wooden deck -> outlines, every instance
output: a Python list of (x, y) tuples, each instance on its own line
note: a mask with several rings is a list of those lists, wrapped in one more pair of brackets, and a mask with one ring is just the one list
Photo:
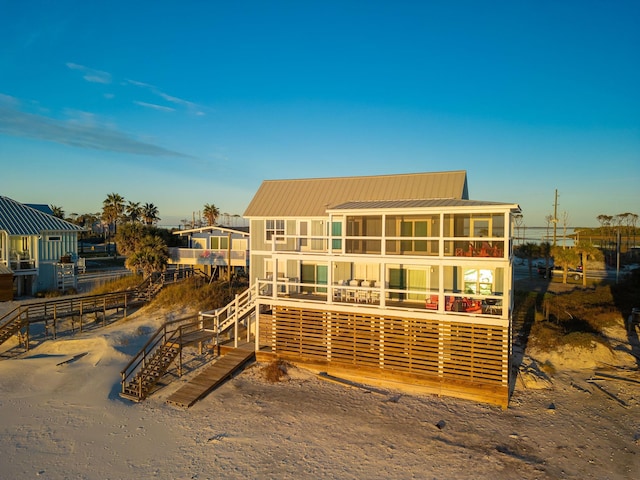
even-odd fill
[(167, 400), (168, 403), (185, 408), (189, 407), (212, 391), (229, 378), (247, 362), (255, 356), (254, 350), (246, 348), (235, 348), (208, 367), (171, 395)]

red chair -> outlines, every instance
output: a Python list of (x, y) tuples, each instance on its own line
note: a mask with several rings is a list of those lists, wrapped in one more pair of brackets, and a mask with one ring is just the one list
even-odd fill
[(426, 309), (435, 310), (439, 309), (438, 308), (438, 295), (430, 295), (430, 297), (426, 299), (425, 306)]

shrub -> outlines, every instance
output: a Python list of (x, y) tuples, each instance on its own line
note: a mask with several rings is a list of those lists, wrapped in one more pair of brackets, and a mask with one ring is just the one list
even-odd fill
[(290, 365), (283, 360), (278, 359), (263, 367), (262, 370), (265, 380), (272, 383), (276, 383), (287, 377), (287, 370)]

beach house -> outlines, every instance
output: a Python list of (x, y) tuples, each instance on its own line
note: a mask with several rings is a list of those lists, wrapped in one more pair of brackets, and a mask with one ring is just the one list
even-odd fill
[(212, 277), (217, 277), (230, 273), (248, 273), (249, 261), (249, 237), (248, 228), (231, 228), (215, 225), (198, 228), (174, 231), (174, 234), (184, 239), (184, 247), (170, 247), (169, 252), (169, 264), (181, 267), (193, 267)]
[(520, 212), (518, 204), (469, 200), (466, 171), (414, 174), (263, 181), (244, 214), (250, 223), (250, 293), (236, 300), (235, 316), (255, 307), (254, 321), (246, 319), (260, 355), (289, 361), (348, 378), (488, 402), (507, 406), (510, 376), (512, 293), (512, 216)]
[(54, 216), (40, 206), (31, 206), (23, 204), (4, 196), (0, 196), (0, 263), (6, 276), (9, 272), (12, 277), (13, 293), (19, 296), (26, 295), (33, 295), (38, 292), (50, 290), (61, 290), (78, 285), (74, 261), (77, 257), (78, 233), (81, 227)]

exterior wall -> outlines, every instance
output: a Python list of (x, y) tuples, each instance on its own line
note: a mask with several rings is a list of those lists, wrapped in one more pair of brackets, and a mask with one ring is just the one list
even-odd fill
[[(57, 290), (62, 285), (75, 286), (75, 276), (73, 272), (69, 274), (64, 275), (64, 283), (62, 280), (59, 266), (63, 257), (68, 256), (70, 261), (77, 259), (77, 245), (78, 233), (74, 231), (57, 232), (49, 231), (41, 234), (38, 238), (38, 275), (35, 287), (35, 291)], [(72, 277), (70, 281), (69, 276)]]
[(5, 301), (9, 301), (13, 300), (13, 275), (9, 268), (4, 265), (0, 263), (0, 302)]
[(77, 246), (78, 236), (77, 232), (43, 232), (38, 241), (39, 262), (59, 262), (63, 256), (70, 254), (72, 259), (77, 257)]
[(8, 245), (9, 245), (7, 231), (0, 231), (0, 265), (8, 266), (9, 262), (9, 258)]
[(14, 273), (14, 281), (19, 295), (32, 295), (41, 291), (58, 289), (58, 267), (63, 257), (69, 255), (72, 262), (77, 256), (77, 239), (78, 235), (76, 231), (44, 231), (40, 235), (20, 236), (8, 236), (7, 263)]

